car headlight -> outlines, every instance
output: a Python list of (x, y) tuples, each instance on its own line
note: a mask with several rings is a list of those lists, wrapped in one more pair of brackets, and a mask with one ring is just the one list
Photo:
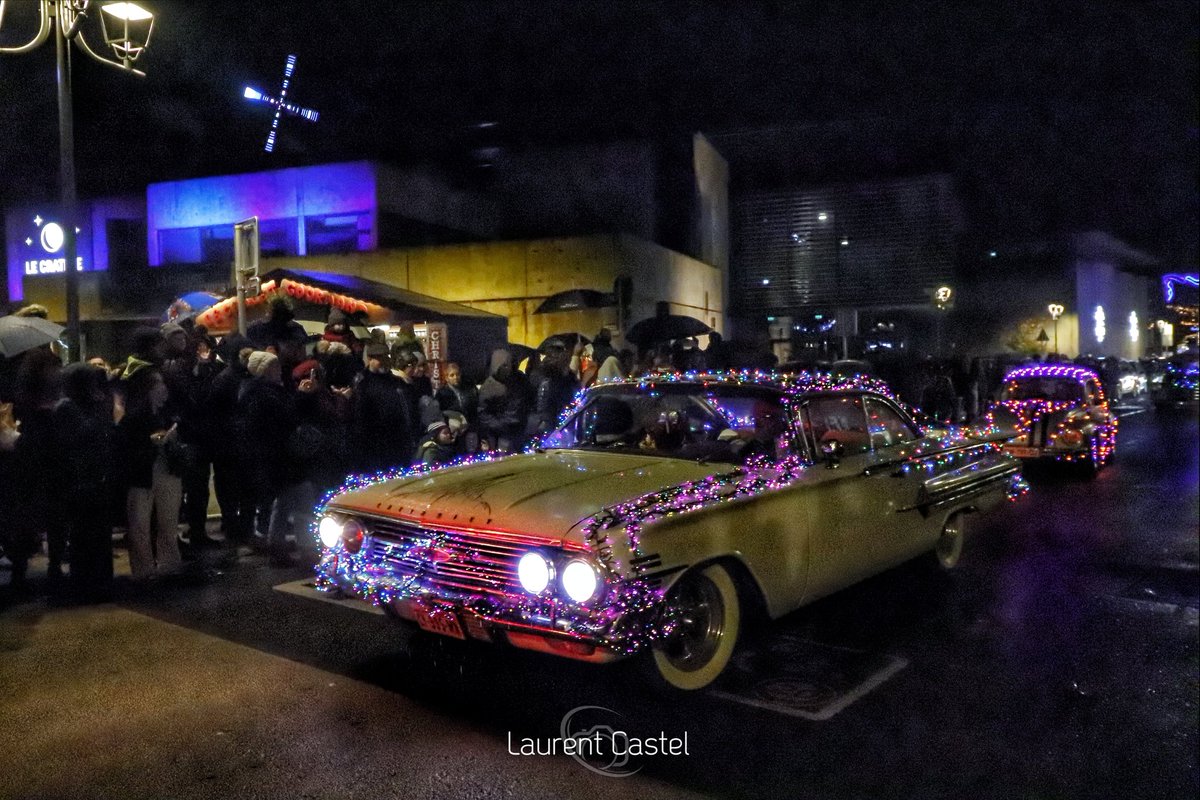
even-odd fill
[(321, 543), (327, 548), (331, 549), (335, 547), (341, 539), (343, 528), (343, 524), (333, 517), (327, 516), (321, 519), (318, 525), (318, 533)]
[(594, 597), (599, 586), (599, 579), (595, 570), (590, 564), (585, 561), (576, 559), (569, 562), (563, 570), (561, 581), (563, 590), (570, 599), (577, 603), (582, 603), (586, 602)]
[(540, 594), (548, 587), (553, 577), (553, 564), (539, 552), (528, 552), (521, 557), (518, 563), (518, 578), (525, 591), (535, 595)]
[(322, 543), (326, 548), (333, 549), (341, 542), (347, 551), (352, 554), (358, 552), (361, 548), (364, 540), (365, 530), (362, 524), (356, 520), (351, 519), (344, 523), (331, 516), (327, 516), (322, 518), (318, 524), (318, 535)]

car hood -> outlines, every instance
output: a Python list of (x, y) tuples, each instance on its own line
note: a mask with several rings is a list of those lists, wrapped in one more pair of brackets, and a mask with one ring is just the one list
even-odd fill
[(582, 542), (581, 522), (612, 505), (724, 470), (729, 465), (703, 465), (686, 460), (613, 453), (558, 450), (510, 456), (499, 460), (448, 468), (423, 475), (389, 480), (336, 496), (329, 504), (332, 508), (393, 517), (432, 525), (453, 525), (545, 537), (561, 544), (565, 539)]

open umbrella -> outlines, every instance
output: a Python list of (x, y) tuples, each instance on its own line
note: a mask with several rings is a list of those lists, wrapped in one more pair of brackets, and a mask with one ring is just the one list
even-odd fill
[(65, 330), (63, 326), (38, 317), (11, 316), (0, 317), (0, 355), (11, 357), (31, 349), (57, 341)]
[(557, 293), (546, 298), (533, 313), (539, 314), (569, 311), (590, 308), (602, 308), (616, 305), (613, 294), (590, 289), (573, 289)]
[(643, 346), (711, 333), (711, 328), (700, 320), (684, 315), (667, 314), (645, 319), (633, 325), (626, 336), (627, 340)]
[(590, 343), (591, 339), (576, 332), (567, 332), (552, 335), (546, 338), (537, 348), (538, 351), (544, 351), (547, 343), (552, 339), (556, 339), (562, 342), (568, 351), (572, 351), (578, 342), (582, 342), (585, 345)]
[(181, 296), (172, 302), (164, 314), (163, 321), (174, 322), (193, 317), (226, 298), (222, 296), (209, 291), (194, 291)]

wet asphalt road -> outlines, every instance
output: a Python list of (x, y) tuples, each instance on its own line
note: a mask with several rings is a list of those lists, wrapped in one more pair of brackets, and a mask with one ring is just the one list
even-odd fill
[[(1123, 418), (1117, 460), (1094, 481), (1036, 469), (1030, 496), (975, 521), (961, 568), (945, 576), (911, 563), (791, 615), (756, 635), (737, 673), (719, 691), (668, 697), (648, 691), (636, 666), (593, 667), (542, 656), (414, 636), (382, 616), (274, 589), (305, 578), (305, 569), (270, 569), (258, 556), (208, 556), (201, 578), (93, 608), (58, 608), (37, 600), (0, 611), (0, 798), (349, 798), (728, 797), (831, 798), (1193, 798), (1200, 792), (1197, 616), (1200, 471), (1196, 418), (1147, 412)], [(637, 738), (687, 736), (688, 755), (634, 756), (616, 767), (636, 774), (620, 778), (597, 774), (567, 756), (512, 756), (509, 742), (555, 737), (565, 714), (582, 705), (612, 710), (584, 712)]]

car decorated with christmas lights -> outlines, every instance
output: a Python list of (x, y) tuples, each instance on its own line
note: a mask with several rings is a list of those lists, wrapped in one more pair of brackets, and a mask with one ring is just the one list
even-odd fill
[(774, 618), (919, 555), (948, 569), (958, 563), (967, 518), (1023, 491), (1018, 463), (992, 441), (924, 434), (880, 380), (806, 374), (779, 376), (739, 373), (716, 375), (656, 375), (599, 385), (581, 393), (555, 430), (524, 454), (474, 460), (433, 470), (421, 467), (353, 479), (317, 509), (317, 532), (323, 548), (317, 571), (320, 589), (360, 597), (437, 635), (484, 640), (599, 663), (646, 651), (651, 672), (678, 689), (698, 689), (711, 683), (728, 664), (747, 618), (761, 614)]
[(1009, 437), (1004, 449), (1007, 453), (1023, 460), (1049, 459), (1077, 464), (1092, 475), (1111, 460), (1117, 442), (1118, 420), (1109, 407), (1100, 377), (1091, 369), (1067, 364), (1040, 364), (1012, 369), (1004, 377), (1000, 400), (992, 405), (988, 414), (988, 423), (992, 430), (1006, 433)]

